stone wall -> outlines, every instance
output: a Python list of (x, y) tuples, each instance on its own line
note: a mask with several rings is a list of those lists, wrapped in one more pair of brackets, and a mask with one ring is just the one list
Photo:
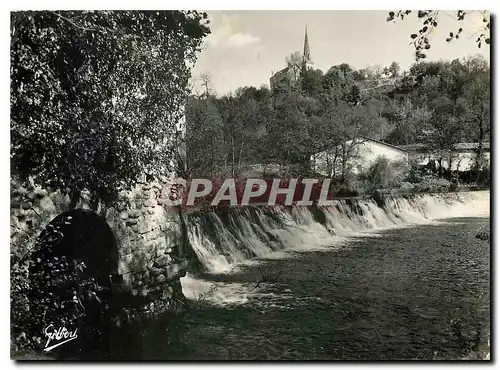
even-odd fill
[[(122, 191), (112, 206), (106, 207), (100, 204), (95, 212), (104, 217), (115, 235), (119, 255), (116, 273), (120, 276), (115, 287), (119, 293), (141, 297), (146, 297), (155, 300), (159, 298), (183, 299), (179, 278), (185, 274), (187, 262), (182, 255), (182, 242), (183, 238), (178, 214), (165, 209), (160, 195), (162, 186), (160, 183), (141, 183), (129, 191)], [(53, 218), (71, 208), (69, 192), (41, 188), (32, 182), (24, 184), (11, 180), (11, 252), (18, 257), (29, 254), (33, 250), (36, 239)], [(76, 209), (90, 209), (90, 197), (83, 192), (77, 204)]]

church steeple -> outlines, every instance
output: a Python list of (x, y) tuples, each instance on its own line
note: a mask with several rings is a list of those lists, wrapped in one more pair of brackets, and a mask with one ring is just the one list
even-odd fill
[(306, 69), (308, 65), (312, 63), (311, 60), (310, 49), (308, 39), (307, 30), (307, 26), (306, 24), (305, 31), (304, 47), (303, 56), (303, 68)]

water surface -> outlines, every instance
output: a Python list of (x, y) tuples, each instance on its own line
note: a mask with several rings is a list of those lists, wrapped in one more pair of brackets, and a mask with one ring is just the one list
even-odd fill
[(350, 238), (348, 242), (334, 248), (304, 252), (291, 252), (279, 259), (259, 259), (260, 263), (243, 266), (232, 273), (198, 276), (191, 284), (199, 282), (203, 295), (193, 301), (192, 309), (176, 324), (175, 331), (180, 334), (165, 353), (142, 354), (156, 359), (209, 360), (321, 360), (446, 359), (456, 359), (487, 350), (490, 323), (489, 296), (490, 243), (475, 238), (477, 229), (489, 226), (489, 218), (459, 218), (433, 224), (383, 231), (376, 234)]

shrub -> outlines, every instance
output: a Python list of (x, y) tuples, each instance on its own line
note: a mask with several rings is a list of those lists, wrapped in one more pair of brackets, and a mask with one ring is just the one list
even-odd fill
[(372, 192), (377, 189), (389, 189), (398, 187), (407, 175), (408, 167), (405, 162), (391, 162), (386, 157), (380, 156), (373, 163), (365, 174), (361, 176), (365, 183), (365, 188), (367, 192)]
[(427, 175), (422, 178), (420, 182), (416, 183), (414, 188), (416, 192), (447, 192), (450, 188), (451, 182), (446, 179), (442, 178), (437, 178), (431, 175)]

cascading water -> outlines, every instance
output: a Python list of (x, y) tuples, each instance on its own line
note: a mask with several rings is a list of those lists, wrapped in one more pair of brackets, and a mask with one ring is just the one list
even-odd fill
[(188, 216), (188, 234), (191, 245), (198, 258), (207, 271), (214, 273), (228, 272), (235, 266), (255, 257), (261, 258), (282, 250), (307, 250), (335, 246), (346, 237), (359, 235), (364, 232), (428, 222), (438, 219), (489, 215), (489, 191), (440, 194), (427, 194), (386, 198), (384, 208), (379, 207), (375, 201), (370, 199), (355, 199), (337, 200), (334, 205), (313, 209), (306, 207), (298, 207), (282, 208), (278, 206), (261, 207), (249, 206), (242, 209), (236, 208), (229, 208), (218, 214), (214, 212), (192, 214)]
[(312, 359), (393, 359), (420, 358), (449, 359), (485, 357), (489, 350), (489, 260), (488, 243), (476, 237), (478, 229), (487, 227), (490, 205), (489, 191), (441, 194), (425, 194), (390, 197), (378, 202), (370, 199), (338, 199), (333, 205), (325, 207), (283, 207), (254, 206), (219, 209), (215, 212), (193, 212), (186, 216), (190, 245), (206, 271), (188, 275), (181, 279), (184, 295), (198, 307), (187, 314), (187, 336), (193, 342), (186, 353), (186, 357), (203, 358), (210, 352), (214, 358), (257, 358)]

